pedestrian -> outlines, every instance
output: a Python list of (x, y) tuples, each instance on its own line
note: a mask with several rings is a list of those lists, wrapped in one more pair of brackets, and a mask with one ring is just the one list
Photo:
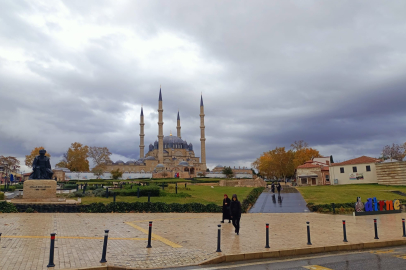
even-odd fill
[(230, 206), (231, 200), (229, 199), (227, 194), (224, 194), (223, 205), (222, 211), (223, 211), (222, 219), (221, 223), (224, 223), (224, 220), (227, 219), (229, 220), (228, 224), (229, 223), (231, 222), (230, 211)]
[(278, 183), (277, 188), (278, 195), (279, 195), (281, 190), (281, 186), (280, 183)]
[(242, 209), (241, 208), (241, 203), (239, 202), (236, 194), (233, 194), (232, 196), (232, 200), (230, 206), (230, 214), (232, 221), (233, 225), (235, 228), (235, 234), (236, 232), (238, 236), (239, 235), (240, 225), (240, 221)]
[(273, 181), (271, 187), (271, 192), (274, 193), (275, 193), (275, 185)]

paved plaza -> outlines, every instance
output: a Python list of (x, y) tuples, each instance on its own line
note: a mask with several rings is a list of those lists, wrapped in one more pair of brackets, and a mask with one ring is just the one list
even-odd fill
[[(55, 245), (55, 269), (73, 269), (90, 266), (100, 266), (104, 229), (110, 230), (107, 254), (108, 265), (147, 268), (192, 265), (198, 264), (225, 254), (238, 254), (242, 253), (303, 248), (307, 248), (306, 221), (310, 222), (313, 247), (343, 245), (342, 220), (345, 219), (347, 223), (348, 244), (402, 239), (402, 219), (406, 214), (397, 214), (374, 216), (378, 219), (379, 239), (374, 241), (373, 216), (363, 216), (359, 217), (310, 213), (272, 214), (242, 214), (240, 236), (235, 235), (232, 224), (222, 223), (222, 253), (216, 253), (217, 227), (221, 218), (221, 214), (142, 213), (112, 214), (42, 213), (19, 213), (17, 214), (0, 214), (0, 233), (2, 233), (0, 244), (0, 261), (1, 269), (13, 269), (17, 270), (28, 269), (45, 269), (49, 259), (50, 233), (57, 233)], [(153, 221), (153, 240), (151, 249), (147, 249), (148, 221)], [(265, 223), (270, 223), (270, 249), (265, 249)]]

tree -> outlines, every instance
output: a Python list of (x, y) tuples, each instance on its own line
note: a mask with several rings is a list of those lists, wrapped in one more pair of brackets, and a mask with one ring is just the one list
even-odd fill
[[(31, 167), (33, 162), (34, 158), (39, 155), (39, 150), (41, 150), (45, 148), (41, 146), (40, 147), (36, 147), (31, 151), (30, 155), (26, 155), (25, 161), (25, 165), (29, 167)], [(50, 157), (52, 156), (47, 152), (45, 155), (45, 156)]]
[(311, 148), (303, 148), (299, 150), (296, 150), (294, 153), (294, 158), (293, 162), (294, 168), (296, 168), (300, 165), (304, 164), (305, 162), (309, 160), (313, 160), (313, 158), (321, 157), (321, 156), (318, 150)]
[(91, 170), (93, 174), (97, 176), (98, 178), (103, 175), (106, 169), (106, 166), (103, 164), (95, 166), (92, 170)]
[(276, 147), (275, 149), (264, 153), (253, 163), (253, 167), (257, 169), (259, 174), (269, 179), (275, 178), (280, 179), (282, 178), (285, 179), (294, 175), (294, 170), (295, 168), (293, 162), (294, 156), (294, 152), (291, 150), (286, 151), (284, 147)]
[(89, 171), (89, 162), (87, 159), (89, 156), (89, 147), (85, 145), (81, 145), (83, 144), (76, 142), (71, 144), (71, 146), (68, 150), (63, 156), (63, 159), (55, 166), (60, 167), (65, 167), (72, 171)]
[(392, 146), (387, 145), (383, 148), (382, 153), (382, 155), (385, 160), (390, 159), (392, 162), (393, 158), (395, 160), (402, 161), (405, 156), (405, 151), (403, 148), (403, 147), (393, 143)]
[(117, 170), (112, 170), (111, 172), (112, 178), (116, 180), (121, 177), (122, 177), (123, 172), (120, 171), (120, 169), (115, 169)]
[(222, 171), (222, 173), (226, 175), (227, 178), (232, 178), (234, 176), (234, 172), (233, 171), (231, 168), (232, 167), (227, 167), (225, 166)]
[(97, 166), (103, 164), (107, 164), (105, 163), (111, 162), (110, 155), (112, 154), (107, 147), (98, 147), (94, 146), (89, 148), (89, 156), (93, 161), (93, 163)]
[(298, 151), (305, 148), (308, 148), (308, 143), (303, 140), (298, 140), (300, 141), (296, 141), (292, 144), (291, 145), (291, 149), (292, 147), (293, 151)]
[(8, 156), (9, 157), (4, 156), (0, 156), (0, 164), (3, 168), (6, 179), (5, 178), (5, 183), (7, 183), (7, 180), (10, 174), (13, 172), (17, 171), (20, 167), (20, 162), (16, 157)]

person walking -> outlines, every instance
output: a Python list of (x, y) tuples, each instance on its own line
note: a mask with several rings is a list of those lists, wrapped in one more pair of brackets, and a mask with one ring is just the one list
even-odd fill
[(271, 188), (271, 192), (274, 193), (275, 193), (275, 185), (272, 181)]
[(230, 206), (231, 200), (229, 199), (227, 194), (224, 194), (223, 205), (222, 211), (223, 211), (222, 219), (221, 223), (224, 223), (224, 220), (227, 219), (229, 220), (228, 224), (229, 223), (231, 222), (230, 211)]
[(278, 183), (277, 188), (278, 195), (279, 195), (281, 190), (281, 186), (280, 183)]
[(241, 203), (239, 202), (236, 194), (233, 194), (232, 196), (232, 200), (230, 206), (230, 214), (232, 221), (233, 225), (235, 228), (235, 232), (238, 236), (239, 235), (240, 225), (240, 221), (242, 209), (241, 208)]

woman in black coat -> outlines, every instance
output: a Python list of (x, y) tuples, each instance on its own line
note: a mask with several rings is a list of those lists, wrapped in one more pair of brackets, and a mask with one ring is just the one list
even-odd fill
[(232, 200), (230, 206), (230, 213), (233, 225), (235, 228), (235, 234), (236, 232), (238, 236), (239, 235), (240, 225), (240, 221), (242, 209), (241, 208), (241, 203), (239, 202), (236, 194), (233, 194), (232, 196)]
[(221, 223), (224, 223), (224, 220), (227, 219), (229, 220), (228, 224), (229, 223), (231, 222), (230, 213), (230, 206), (231, 200), (229, 199), (227, 194), (224, 194), (223, 205), (223, 209), (222, 207), (223, 214)]

